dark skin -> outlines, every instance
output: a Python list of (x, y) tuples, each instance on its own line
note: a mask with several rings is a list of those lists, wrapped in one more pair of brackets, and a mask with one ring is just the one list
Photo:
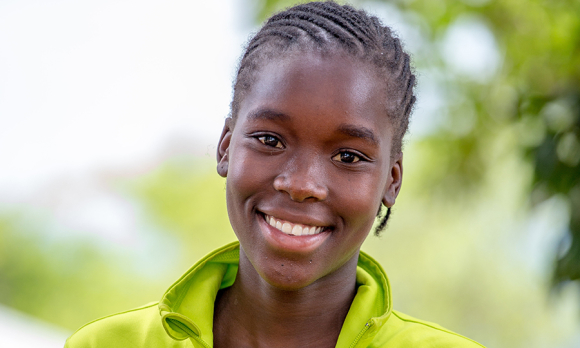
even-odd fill
[[(216, 301), (214, 319), (214, 347), (334, 347), (356, 291), (356, 268), (360, 247), (370, 230), (381, 202), (391, 208), (402, 185), (402, 154), (391, 154), (393, 128), (385, 112), (385, 93), (371, 66), (347, 56), (321, 56), (304, 52), (268, 63), (261, 68), (251, 89), (242, 101), (236, 120), (227, 119), (218, 147), (218, 173), (227, 179), (226, 192), (230, 221), (241, 245), (238, 275), (233, 285), (221, 291)], [(295, 229), (284, 231), (283, 224), (313, 233), (303, 236)]]

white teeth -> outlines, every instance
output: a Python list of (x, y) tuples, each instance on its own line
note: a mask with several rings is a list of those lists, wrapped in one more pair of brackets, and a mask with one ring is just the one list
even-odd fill
[(306, 235), (313, 235), (322, 232), (323, 227), (309, 226), (297, 224), (282, 220), (278, 220), (271, 216), (265, 215), (265, 219), (268, 224), (285, 233), (291, 235), (299, 236)]
[[(292, 229), (291, 233), (294, 235), (299, 236), (301, 236), (303, 233), (303, 228), (301, 226), (297, 225), (295, 225)], [(306, 230), (307, 231), (308, 231), (307, 227)]]
[(291, 233), (292, 229), (292, 226), (288, 223), (284, 223), (282, 226), (282, 232), (287, 233)]

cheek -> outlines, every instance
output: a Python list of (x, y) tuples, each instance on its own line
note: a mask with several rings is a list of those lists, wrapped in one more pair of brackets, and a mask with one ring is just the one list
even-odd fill
[(250, 232), (255, 228), (252, 219), (253, 215), (251, 213), (254, 205), (252, 197), (254, 197), (256, 191), (259, 186), (255, 181), (256, 177), (252, 175), (247, 175), (247, 171), (241, 166), (234, 165), (229, 169), (226, 185), (226, 192), (227, 210), (231, 226), (238, 239), (242, 241), (248, 242), (248, 238), (254, 234)]
[(257, 198), (262, 196), (264, 192), (268, 190), (269, 185), (268, 171), (264, 164), (257, 161), (251, 150), (235, 144), (236, 146), (231, 147), (230, 158), (226, 183), (226, 192), (228, 213), (232, 224), (238, 224), (248, 225), (241, 220), (246, 219), (246, 215), (253, 207)]
[(243, 199), (253, 193), (259, 187), (263, 180), (262, 175), (264, 171), (258, 170), (254, 170), (251, 168), (260, 168), (260, 166), (256, 164), (250, 151), (239, 144), (237, 140), (232, 139), (233, 146), (231, 146), (230, 159), (228, 169), (227, 181), (228, 193), (234, 197)]
[(382, 199), (383, 185), (381, 180), (377, 180), (371, 175), (365, 177), (355, 177), (348, 179), (346, 183), (342, 186), (340, 197), (341, 204), (344, 208), (347, 215), (351, 217), (351, 221), (357, 225), (363, 224), (371, 226), (374, 221)]

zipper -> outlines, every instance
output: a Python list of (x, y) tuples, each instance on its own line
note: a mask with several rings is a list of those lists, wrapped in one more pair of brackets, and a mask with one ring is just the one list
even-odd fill
[(357, 336), (349, 348), (354, 348), (358, 343), (358, 342), (366, 332), (373, 324), (373, 323), (374, 322), (370, 321), (366, 323), (364, 327)]
[(194, 336), (190, 336), (194, 339), (204, 347), (207, 348), (211, 348), (205, 341), (201, 340), (202, 339), (198, 336), (196, 335), (192, 335)]

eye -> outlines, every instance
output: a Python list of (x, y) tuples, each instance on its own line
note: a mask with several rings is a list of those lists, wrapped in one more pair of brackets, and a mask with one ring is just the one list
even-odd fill
[(268, 146), (274, 147), (277, 148), (283, 148), (283, 146), (279, 139), (273, 136), (269, 135), (258, 136), (257, 138), (260, 142)]
[(354, 153), (346, 151), (343, 151), (332, 157), (332, 160), (345, 163), (353, 163), (357, 162), (361, 160), (360, 156)]

